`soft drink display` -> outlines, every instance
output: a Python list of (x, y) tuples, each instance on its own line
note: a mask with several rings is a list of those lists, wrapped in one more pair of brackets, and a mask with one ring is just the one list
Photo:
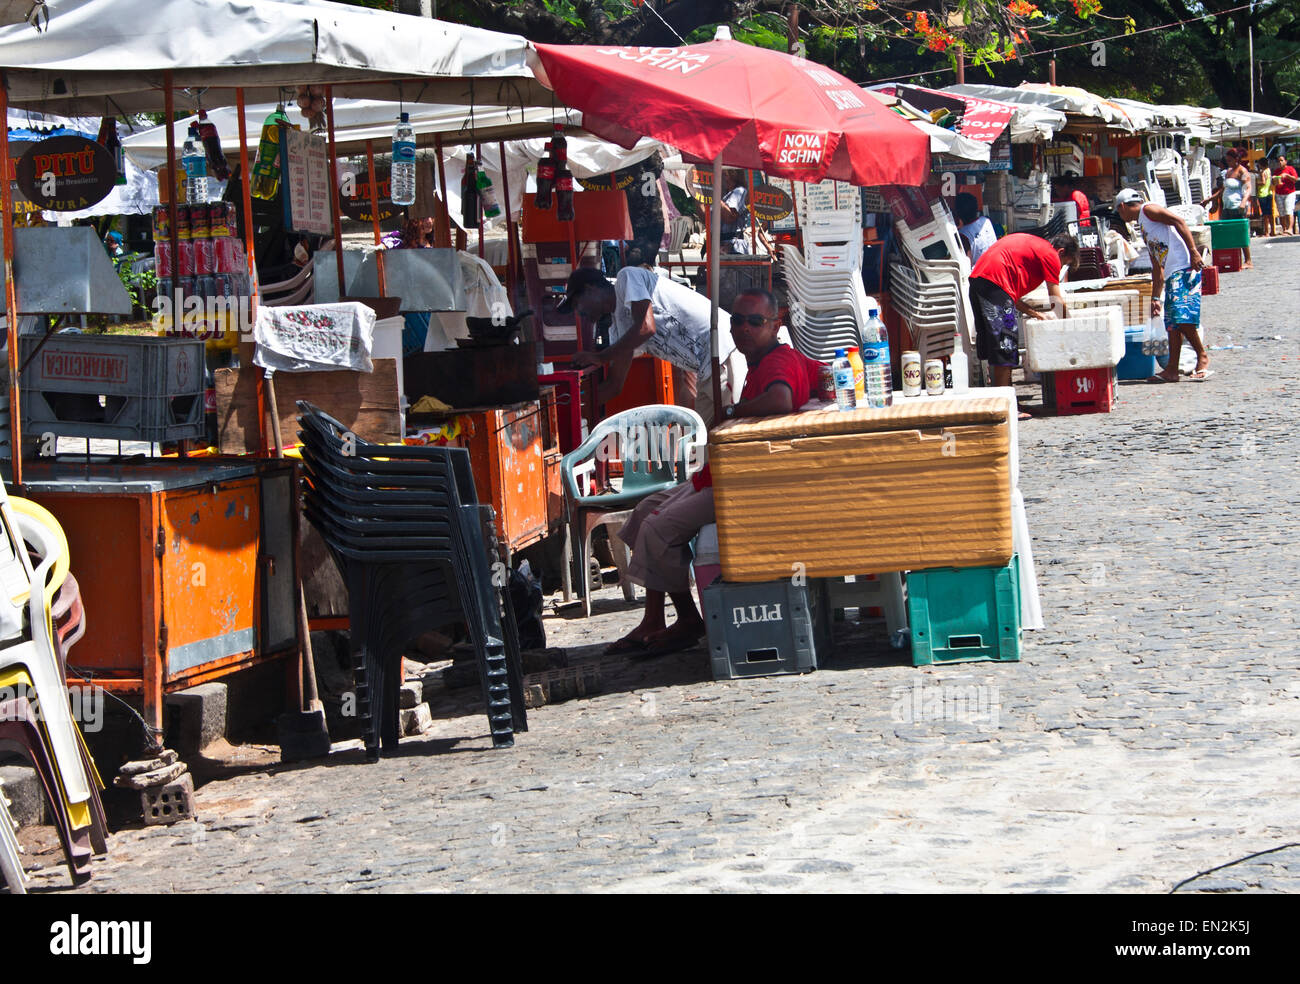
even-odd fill
[(856, 408), (854, 369), (846, 354), (845, 349), (836, 349), (834, 360), (831, 367), (834, 379), (835, 402), (839, 410), (851, 410)]
[(221, 182), (228, 179), (230, 174), (220, 142), (219, 134), (214, 124), (210, 123), (205, 110), (199, 109), (197, 128), (204, 150), (207, 164), (208, 172)]
[(501, 207), (498, 201), (493, 183), (487, 173), (485, 169), (478, 169), (476, 181), (481, 205), (484, 218), (489, 219), (498, 218), (501, 214)]
[(477, 164), (473, 154), (468, 154), (466, 160), (465, 169), (461, 184), (462, 228), (467, 231), (478, 226), (479, 220), (479, 206), (477, 176)]
[(280, 125), (290, 125), (282, 107), (278, 107), (264, 122), (258, 149), (257, 159), (252, 169), (252, 180), (250, 186), (250, 195), (263, 200), (274, 199), (278, 191), (280, 178)]
[(392, 160), (390, 176), (390, 200), (396, 205), (407, 206), (414, 203), (416, 194), (416, 149), (414, 132), (409, 120), (409, 113), (403, 112), (395, 129), (392, 144)]
[(105, 116), (102, 121), (97, 141), (113, 154), (116, 168), (116, 175), (115, 184), (124, 186), (127, 182), (124, 150), (118, 137), (116, 116)]
[(207, 160), (199, 134), (197, 124), (192, 123), (182, 149), (182, 163), (186, 175), (187, 195), (187, 202), (192, 205), (206, 203), (208, 199), (207, 176)]
[(548, 141), (545, 147), (545, 153), (538, 165), (536, 184), (535, 207), (540, 210), (549, 210), (552, 206), (554, 199), (553, 195), (555, 180), (555, 160), (552, 153), (552, 143)]

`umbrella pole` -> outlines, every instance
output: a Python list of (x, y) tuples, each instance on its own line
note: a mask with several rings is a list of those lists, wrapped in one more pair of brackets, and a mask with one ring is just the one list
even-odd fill
[(714, 402), (714, 421), (721, 421), (723, 410), (719, 355), (720, 241), (721, 215), (721, 153), (712, 163), (712, 198), (710, 209), (708, 278), (710, 294), (710, 324), (712, 383)]
[[(239, 155), (242, 190), (242, 205), (245, 236), (244, 243), (249, 265), (250, 281), (249, 313), (248, 322), (239, 326), (239, 343), (252, 342), (256, 315), (258, 291), (254, 245), (255, 230), (251, 202), (251, 176), (247, 147), (247, 128), (245, 116), (246, 109), (244, 91), (241, 86), (235, 89), (238, 121)], [(240, 373), (246, 368), (255, 370), (256, 395), (258, 410), (258, 429), (259, 455), (268, 455), (266, 397), (266, 389), (263, 370), (253, 367), (251, 363), (246, 367), (241, 364)]]
[(16, 307), (16, 291), (13, 267), (14, 248), (13, 197), (9, 174), (11, 162), (7, 129), (7, 78), (0, 76), (0, 107), (4, 112), (6, 128), (0, 135), (0, 166), (3, 170), (2, 196), (3, 258), (5, 281), (5, 307), (7, 318), (7, 331), (9, 386), (9, 437), (13, 483), (20, 489), (22, 485), (21, 443), (21, 415), (18, 364), (18, 319)]
[[(376, 173), (374, 155), (373, 140), (366, 140), (366, 147), (372, 219), (374, 245), (379, 247), (382, 240), (379, 215)], [(376, 266), (379, 297), (387, 297), (386, 284), (385, 258), (383, 250), (379, 250), (376, 254)]]
[(332, 86), (325, 86), (325, 111), (327, 116), (328, 138), (328, 164), (329, 168), (331, 217), (335, 243), (338, 296), (342, 300), (347, 294), (339, 202), (337, 154), (332, 97)]

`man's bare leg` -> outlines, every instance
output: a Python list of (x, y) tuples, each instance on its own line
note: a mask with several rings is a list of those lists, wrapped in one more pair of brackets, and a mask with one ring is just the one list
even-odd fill
[(1168, 382), (1176, 382), (1180, 380), (1179, 368), (1182, 340), (1182, 333), (1177, 329), (1167, 331), (1168, 337), (1169, 356), (1165, 369), (1156, 375)]
[(1008, 366), (1003, 366), (991, 365), (990, 368), (994, 387), (1010, 387), (1012, 384), (1012, 368)]
[(652, 634), (646, 640), (646, 645), (652, 649), (683, 647), (692, 644), (705, 634), (706, 625), (695, 604), (693, 594), (689, 590), (682, 592), (675, 592), (670, 595), (676, 610), (677, 618), (673, 625)]
[(1253, 267), (1250, 248), (1248, 247), (1243, 248), (1244, 260), (1242, 269), (1252, 269)]
[[(1197, 327), (1192, 325), (1179, 326), (1179, 332), (1186, 338), (1198, 357), (1194, 372), (1200, 373), (1206, 370), (1209, 364), (1209, 357), (1208, 352), (1201, 339)], [(1171, 340), (1171, 356), (1173, 351), (1173, 346)]]
[(645, 607), (642, 620), (634, 629), (621, 639), (607, 647), (607, 653), (616, 653), (627, 652), (643, 648), (651, 636), (663, 630), (666, 624), (665, 607), (666, 592), (647, 589)]

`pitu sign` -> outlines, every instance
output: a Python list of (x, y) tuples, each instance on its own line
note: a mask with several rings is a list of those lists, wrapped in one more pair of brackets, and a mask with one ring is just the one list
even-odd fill
[(117, 175), (117, 168), (113, 153), (97, 142), (78, 136), (59, 136), (37, 142), (26, 151), (17, 163), (15, 178), (17, 185), (27, 200), (42, 209), (57, 211), (79, 211), (102, 201), (114, 187)]
[[(354, 176), (345, 176), (340, 185), (339, 194), (340, 212), (356, 221), (369, 222), (374, 221), (372, 214), (371, 193), (368, 169)], [(378, 210), (378, 221), (383, 222), (398, 214), (399, 208), (391, 201), (391, 169), (377, 167), (375, 171), (376, 195)]]

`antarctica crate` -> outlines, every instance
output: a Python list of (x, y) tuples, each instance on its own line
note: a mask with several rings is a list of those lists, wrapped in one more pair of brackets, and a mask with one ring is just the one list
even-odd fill
[(830, 622), (824, 580), (811, 578), (797, 586), (791, 578), (778, 581), (751, 583), (715, 582), (703, 591), (704, 613), (714, 680), (772, 675), (807, 673), (825, 663), (830, 651)]

